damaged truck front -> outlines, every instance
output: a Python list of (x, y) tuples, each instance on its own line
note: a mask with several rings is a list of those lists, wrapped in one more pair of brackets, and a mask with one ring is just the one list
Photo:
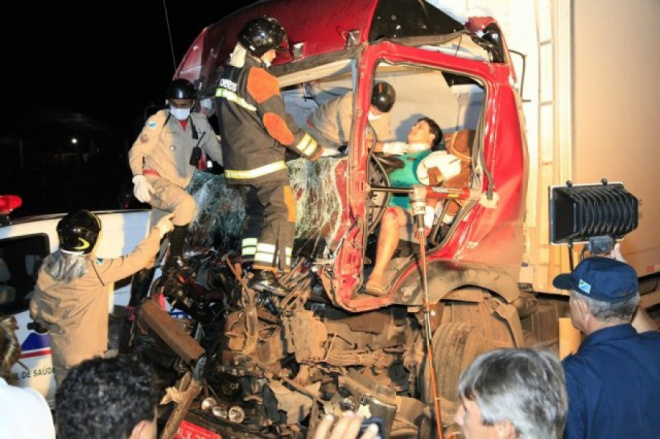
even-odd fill
[[(293, 271), (282, 279), (292, 292), (283, 297), (249, 290), (235, 258), (243, 211), (237, 191), (225, 185), (223, 176), (197, 175), (191, 189), (203, 209), (193, 227), (192, 249), (208, 248), (190, 259), (197, 272), (195, 281), (179, 275), (164, 276), (154, 283), (153, 297), (163, 296), (189, 316), (173, 323), (149, 300), (141, 307), (128, 344), (157, 366), (165, 386), (175, 382), (184, 400), (169, 418), (167, 430), (188, 438), (190, 434), (301, 438), (323, 414), (351, 410), (382, 420), (383, 437), (428, 437), (434, 422), (424, 312), (428, 313), (443, 426), (451, 424), (458, 402), (456, 384), (461, 371), (479, 353), (498, 347), (557, 343), (557, 322), (563, 311), (561, 301), (540, 303), (518, 284), (523, 255), (523, 233), (528, 163), (520, 99), (514, 85), (516, 80), (506, 43), (495, 21), (485, 18), (459, 23), (428, 3), (410, 0), (336, 0), (320, 6), (314, 1), (282, 0), (259, 2), (205, 28), (189, 50), (176, 75), (193, 81), (203, 97), (213, 99), (218, 78), (236, 41), (237, 31), (251, 18), (265, 15), (277, 18), (288, 32), (289, 51), (277, 57), (271, 70), (278, 78), (287, 107), (301, 126), (313, 110), (332, 97), (354, 90), (354, 118), (347, 150), (343, 155), (323, 158), (314, 164), (297, 159), (288, 163), (293, 187), (299, 201)], [(428, 196), (442, 200), (432, 229), (423, 246), (413, 240), (401, 243), (386, 272), (387, 295), (378, 298), (364, 293), (363, 284), (373, 266), (380, 219), (391, 195), (388, 173), (390, 163), (370, 150), (367, 112), (373, 83), (383, 80), (395, 86), (398, 100), (392, 111), (392, 125), (399, 140), (422, 115), (434, 119), (443, 128), (446, 144), (465, 132), (470, 140), (470, 180), (463, 190), (428, 189)], [(430, 303), (425, 306), (421, 259), (425, 259)], [(426, 249), (425, 258), (420, 258), (419, 247)]]

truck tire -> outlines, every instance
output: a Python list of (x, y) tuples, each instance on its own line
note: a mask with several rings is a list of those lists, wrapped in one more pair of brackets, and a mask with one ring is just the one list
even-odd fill
[[(479, 355), (488, 350), (482, 332), (478, 328), (471, 324), (463, 322), (448, 322), (440, 325), (433, 336), (432, 343), (438, 393), (443, 401), (443, 413), (447, 402), (457, 406), (459, 402), (457, 384), (463, 370)], [(421, 399), (428, 404), (432, 404), (433, 398), (428, 364), (425, 360), (421, 382)], [(443, 419), (444, 423), (454, 421), (449, 419)]]

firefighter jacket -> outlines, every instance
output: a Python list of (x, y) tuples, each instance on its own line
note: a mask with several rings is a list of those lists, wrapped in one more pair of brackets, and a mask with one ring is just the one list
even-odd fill
[(139, 136), (129, 152), (129, 164), (133, 175), (141, 175), (146, 171), (165, 179), (184, 189), (190, 182), (197, 166), (190, 164), (191, 156), (194, 146), (199, 146), (215, 161), (219, 164), (223, 163), (221, 148), (215, 134), (206, 117), (198, 113), (191, 113), (187, 121), (186, 128), (170, 114), (169, 110), (161, 110), (148, 119)]
[(278, 80), (261, 66), (259, 61), (248, 55), (244, 67), (239, 68), (227, 65), (220, 79), (216, 94), (225, 172), (227, 183), (238, 185), (256, 185), (271, 181), (280, 181), (288, 183), (288, 172), (285, 161), (287, 149), (296, 154), (315, 161), (322, 153), (322, 149), (312, 137), (297, 126), (293, 119), (285, 110), (285, 104), (280, 94)]
[(108, 330), (109, 290), (113, 283), (129, 276), (144, 268), (159, 250), (160, 236), (158, 229), (154, 228), (132, 253), (126, 256), (110, 259), (101, 259), (91, 255), (85, 256), (86, 273), (68, 282), (64, 280), (56, 280), (44, 270), (48, 260), (42, 264), (33, 296), (30, 303), (30, 314), (33, 319), (47, 327), (50, 332), (53, 365), (61, 371), (72, 367), (84, 360), (103, 353), (107, 350)]

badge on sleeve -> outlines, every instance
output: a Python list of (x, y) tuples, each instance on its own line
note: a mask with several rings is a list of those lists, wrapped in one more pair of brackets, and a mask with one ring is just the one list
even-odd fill
[(158, 123), (152, 120), (149, 120), (147, 124), (147, 127), (151, 128), (149, 129), (154, 129), (158, 127)]
[(103, 259), (97, 257), (94, 262), (97, 265), (101, 265), (103, 263)]

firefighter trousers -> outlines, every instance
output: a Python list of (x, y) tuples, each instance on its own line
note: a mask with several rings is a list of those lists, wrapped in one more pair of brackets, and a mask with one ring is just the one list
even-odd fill
[(252, 264), (253, 268), (272, 271), (282, 270), (288, 272), (291, 266), (291, 258), (295, 232), (296, 208), (292, 191), (290, 186), (280, 180), (256, 185), (239, 185), (241, 195), (246, 209), (246, 215), (242, 227), (242, 234), (241, 251), (243, 264)]

